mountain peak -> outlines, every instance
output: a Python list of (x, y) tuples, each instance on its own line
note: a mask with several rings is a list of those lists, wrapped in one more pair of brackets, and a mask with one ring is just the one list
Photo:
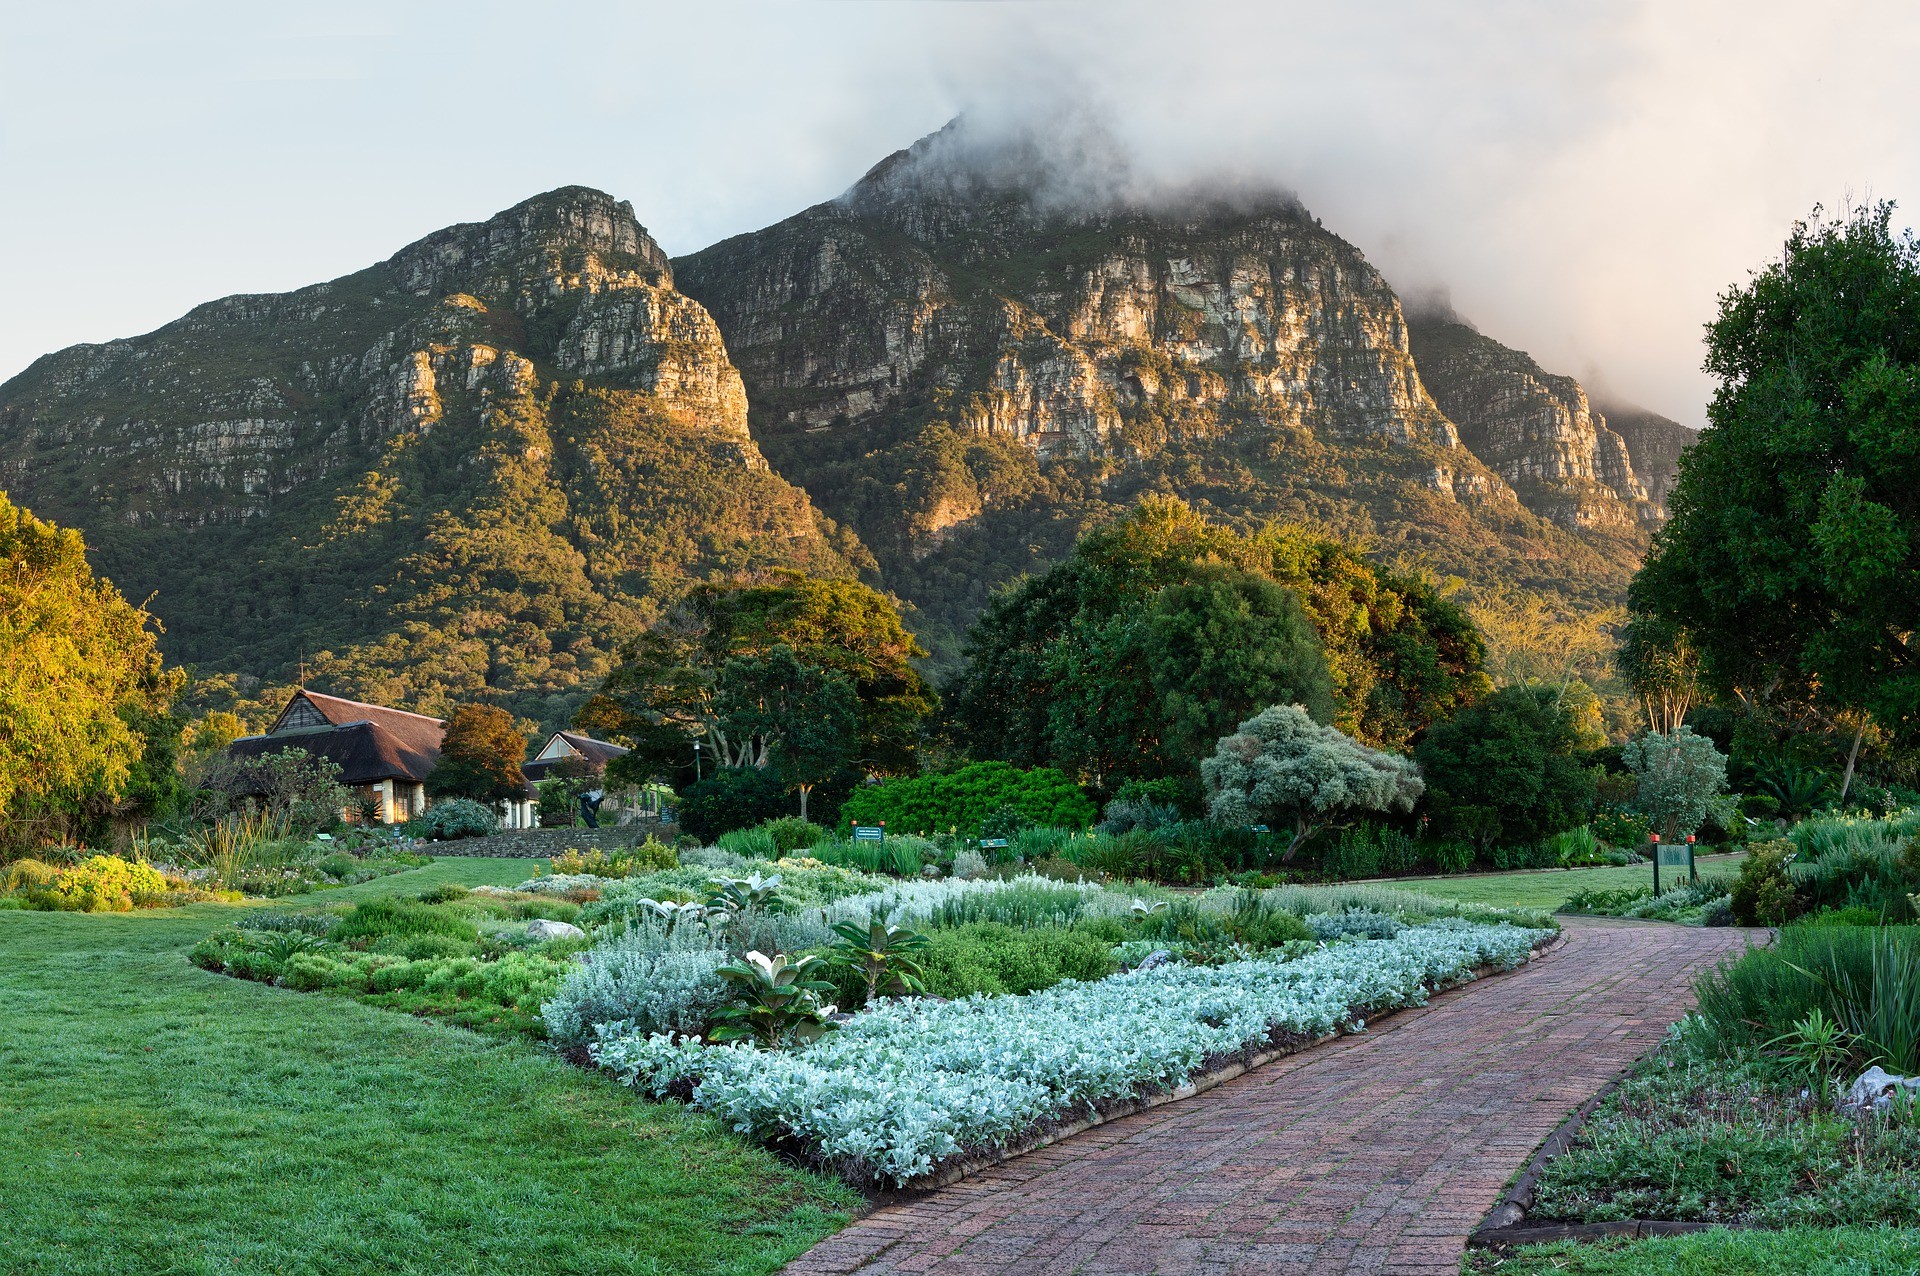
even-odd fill
[(565, 186), (527, 199), (482, 222), (455, 224), (405, 247), (388, 262), (403, 289), (420, 295), (474, 290), (474, 278), (492, 280), (503, 274), (638, 275), (646, 282), (670, 288), (673, 279), (669, 259), (635, 217), (631, 204), (588, 186)]

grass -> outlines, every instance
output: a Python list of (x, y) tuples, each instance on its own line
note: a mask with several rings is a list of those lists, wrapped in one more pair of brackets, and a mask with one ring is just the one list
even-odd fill
[[(1577, 891), (1653, 885), (1651, 863), (1621, 867), (1527, 870), (1513, 872), (1391, 879), (1381, 883), (1462, 901), (1554, 911)], [(1700, 872), (1732, 876), (1744, 858), (1744, 853), (1698, 857), (1696, 865)], [(1662, 869), (1662, 887), (1684, 875), (1684, 870)]]
[(1820, 1276), (1913, 1276), (1920, 1273), (1920, 1230), (1878, 1227), (1833, 1229), (1797, 1228), (1774, 1232), (1715, 1230), (1691, 1235), (1631, 1241), (1567, 1242), (1525, 1247), (1508, 1256), (1480, 1250), (1469, 1254), (1463, 1270), (1469, 1273), (1498, 1273), (1502, 1276)]
[[(232, 914), (237, 906), (201, 905), (123, 914), (0, 913), (0, 1195), (6, 1218), (0, 1268), (11, 1276), (89, 1276), (136, 1271), (180, 1276), (240, 1272), (313, 1273), (767, 1273), (843, 1224), (857, 1201), (846, 1188), (792, 1168), (680, 1105), (653, 1105), (528, 1043), (481, 1036), (335, 997), (312, 996), (206, 973), (186, 963), (185, 950)], [(440, 881), (514, 883), (538, 862), (460, 859), (297, 900), (303, 903), (411, 892)]]

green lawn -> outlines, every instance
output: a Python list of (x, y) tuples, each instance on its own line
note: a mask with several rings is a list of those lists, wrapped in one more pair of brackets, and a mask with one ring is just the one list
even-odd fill
[[(400, 1273), (766, 1273), (843, 1224), (858, 1199), (846, 1188), (787, 1166), (679, 1105), (653, 1105), (524, 1041), (488, 1038), (340, 998), (292, 992), (203, 972), (186, 963), (184, 951), (235, 911), (224, 905), (101, 915), (0, 911), (0, 1264), (5, 1274)], [(299, 897), (301, 903), (412, 891), (439, 881), (514, 883), (531, 873), (537, 861), (451, 859), (371, 883)]]
[(1470, 1252), (1464, 1270), (1469, 1273), (1497, 1273), (1501, 1276), (1914, 1276), (1920, 1272), (1920, 1230), (1893, 1228), (1796, 1228), (1776, 1232), (1717, 1230), (1685, 1236), (1625, 1242), (1570, 1242), (1527, 1247), (1510, 1256)]
[[(1587, 889), (1618, 889), (1634, 886), (1652, 886), (1652, 864), (1623, 867), (1530, 870), (1502, 873), (1387, 879), (1380, 884), (1398, 886), (1462, 901), (1554, 911), (1577, 891)], [(1744, 858), (1744, 853), (1698, 857), (1696, 864), (1700, 874), (1733, 877)], [(1676, 870), (1662, 868), (1663, 888), (1677, 883)]]

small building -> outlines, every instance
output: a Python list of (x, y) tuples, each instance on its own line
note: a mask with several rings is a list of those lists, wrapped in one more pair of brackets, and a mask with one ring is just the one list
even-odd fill
[(569, 731), (556, 731), (523, 770), (529, 781), (536, 784), (548, 777), (557, 764), (577, 759), (594, 775), (604, 775), (607, 763), (629, 752), (627, 748)]
[[(258, 758), (294, 747), (332, 762), (339, 770), (339, 780), (363, 803), (371, 804), (379, 823), (401, 823), (427, 810), (425, 780), (439, 760), (447, 722), (434, 717), (301, 690), (296, 692), (265, 734), (235, 740), (228, 751), (235, 758)], [(517, 798), (498, 804), (504, 828), (524, 828), (537, 826), (536, 796), (530, 786)]]

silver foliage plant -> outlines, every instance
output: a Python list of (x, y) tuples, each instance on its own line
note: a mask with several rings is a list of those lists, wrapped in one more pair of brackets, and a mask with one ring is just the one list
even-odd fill
[(1366, 746), (1333, 727), (1315, 722), (1300, 705), (1272, 706), (1240, 724), (1235, 733), (1219, 740), (1214, 756), (1200, 763), (1213, 820), (1242, 826), (1266, 823), (1290, 825), (1290, 843), (1282, 858), (1290, 861), (1316, 832), (1346, 812), (1410, 811), (1425, 789), (1414, 760)]

